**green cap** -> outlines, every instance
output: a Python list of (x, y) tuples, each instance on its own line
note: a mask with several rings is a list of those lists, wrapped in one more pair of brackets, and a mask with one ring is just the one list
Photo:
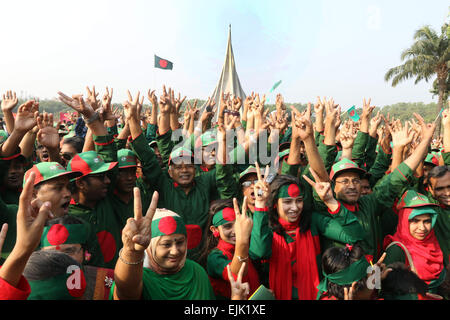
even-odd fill
[(33, 185), (36, 185), (42, 182), (52, 179), (67, 175), (69, 179), (80, 177), (83, 173), (79, 171), (72, 171), (69, 169), (66, 170), (62, 165), (56, 162), (43, 162), (36, 164), (25, 173), (24, 177), (23, 186), (30, 176), (31, 172), (35, 172), (35, 179)]
[(434, 207), (438, 206), (437, 204), (430, 202), (430, 200), (424, 195), (417, 192), (413, 190), (407, 190), (402, 196), (400, 200), (398, 201), (397, 205), (397, 209), (399, 210), (405, 208), (415, 208), (429, 206), (434, 206)]
[(88, 152), (78, 153), (72, 158), (68, 164), (67, 168), (68, 170), (79, 171), (82, 173), (82, 177), (87, 175), (92, 174), (102, 173), (110, 170), (116, 166), (118, 162), (105, 163), (102, 157), (98, 155), (95, 151), (86, 151)]
[(137, 158), (135, 154), (132, 150), (128, 149), (121, 149), (117, 152), (118, 164), (119, 168), (137, 167)]
[(196, 148), (201, 147), (205, 147), (207, 146), (218, 142), (217, 139), (216, 130), (209, 130), (205, 132), (201, 135), (201, 136), (197, 138), (195, 145)]
[(255, 167), (253, 166), (249, 166), (247, 169), (240, 173), (239, 178), (239, 182), (241, 182), (246, 175), (253, 174), (257, 174), (257, 171)]
[(179, 158), (189, 159), (191, 162), (189, 163), (193, 163), (193, 160), (194, 156), (192, 152), (190, 150), (183, 147), (181, 147), (171, 152), (168, 163), (170, 165), (173, 160)]
[(424, 162), (429, 165), (435, 166), (439, 166), (439, 157), (434, 153), (429, 153), (426, 158)]
[(336, 175), (341, 173), (345, 171), (353, 171), (358, 173), (362, 175), (366, 173), (366, 170), (359, 168), (356, 163), (352, 161), (345, 158), (338, 162), (333, 165), (330, 174), (330, 179), (333, 180), (336, 176)]

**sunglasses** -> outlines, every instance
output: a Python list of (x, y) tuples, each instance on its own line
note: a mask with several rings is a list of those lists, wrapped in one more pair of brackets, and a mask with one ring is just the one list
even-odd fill
[(257, 184), (255, 183), (259, 180), (253, 180), (249, 181), (246, 181), (240, 184), (244, 187), (250, 187), (252, 185)]

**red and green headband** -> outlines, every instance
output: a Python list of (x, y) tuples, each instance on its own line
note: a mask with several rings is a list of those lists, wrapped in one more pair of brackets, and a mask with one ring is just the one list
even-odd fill
[(284, 185), (279, 188), (278, 194), (278, 198), (296, 198), (302, 195), (300, 187), (296, 184), (292, 183), (294, 184)]
[(41, 239), (41, 247), (54, 246), (64, 244), (83, 244), (87, 242), (88, 233), (85, 224), (65, 224), (67, 225), (59, 224), (53, 224), (55, 225), (45, 227)]
[(187, 233), (185, 225), (181, 217), (177, 216), (166, 216), (161, 218), (153, 220), (151, 226), (151, 237), (153, 238), (166, 235), (179, 234), (183, 234), (187, 236)]
[(235, 221), (236, 218), (234, 208), (228, 207), (227, 207), (223, 209), (214, 214), (212, 222), (212, 225), (216, 227), (220, 226), (230, 222)]

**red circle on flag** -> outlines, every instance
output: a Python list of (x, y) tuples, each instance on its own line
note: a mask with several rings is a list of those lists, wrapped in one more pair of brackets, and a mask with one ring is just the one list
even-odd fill
[(186, 225), (187, 237), (187, 248), (190, 249), (196, 248), (201, 242), (202, 238), (202, 230), (199, 225)]
[(52, 245), (56, 245), (63, 244), (68, 239), (69, 233), (67, 229), (64, 225), (60, 224), (54, 224), (49, 230), (47, 234), (47, 238), (48, 242)]
[(350, 116), (354, 116), (355, 112), (353, 109), (350, 113)]
[(288, 195), (293, 198), (295, 198), (299, 196), (300, 195), (300, 191), (299, 187), (295, 184), (291, 184), (288, 188)]
[(116, 251), (116, 243), (114, 238), (110, 232), (106, 231), (102, 231), (97, 233), (97, 237), (103, 256), (105, 264), (106, 263), (110, 261), (114, 258)]
[(166, 68), (168, 64), (167, 60), (160, 59), (162, 60), (159, 61), (159, 65), (163, 68)]
[(171, 216), (169, 216), (161, 218), (158, 224), (158, 229), (163, 233), (167, 235), (174, 233), (177, 227), (177, 223), (175, 219)]
[(235, 212), (233, 208), (227, 207), (223, 209), (222, 214), (224, 220), (229, 221), (234, 221), (235, 219)]

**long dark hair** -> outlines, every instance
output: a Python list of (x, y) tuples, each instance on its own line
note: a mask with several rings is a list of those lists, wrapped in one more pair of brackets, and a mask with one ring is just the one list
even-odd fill
[[(338, 272), (346, 268), (363, 257), (364, 253), (363, 249), (359, 245), (355, 244), (351, 250), (346, 247), (333, 247), (329, 248), (323, 253), (322, 260), (322, 269), (326, 274), (330, 274)], [(344, 287), (350, 288), (352, 284), (348, 285), (340, 285), (333, 283), (329, 280), (327, 289), (328, 291), (328, 296), (333, 296), (340, 300), (344, 300)], [(358, 291), (366, 286), (366, 277), (358, 281), (355, 288), (355, 291)]]
[(208, 215), (208, 222), (207, 222), (204, 230), (204, 234), (206, 234), (205, 240), (205, 245), (199, 258), (198, 263), (206, 268), (207, 258), (209, 254), (218, 244), (219, 238), (214, 237), (213, 233), (209, 230), (212, 223), (213, 216), (219, 211), (227, 207), (233, 208), (233, 199), (220, 199), (212, 201), (210, 207)]
[[(275, 206), (278, 200), (278, 193), (280, 188), (285, 185), (295, 184), (302, 188), (297, 178), (289, 175), (277, 175), (270, 185), (270, 196), (268, 200), (269, 216), (269, 225), (274, 232), (283, 236), (285, 235), (285, 232), (278, 220), (279, 218), (278, 210)], [(310, 229), (311, 225), (311, 218), (312, 214), (309, 210), (305, 210), (305, 206), (303, 206), (302, 213), (301, 211), (299, 224), (300, 232), (303, 233)]]

